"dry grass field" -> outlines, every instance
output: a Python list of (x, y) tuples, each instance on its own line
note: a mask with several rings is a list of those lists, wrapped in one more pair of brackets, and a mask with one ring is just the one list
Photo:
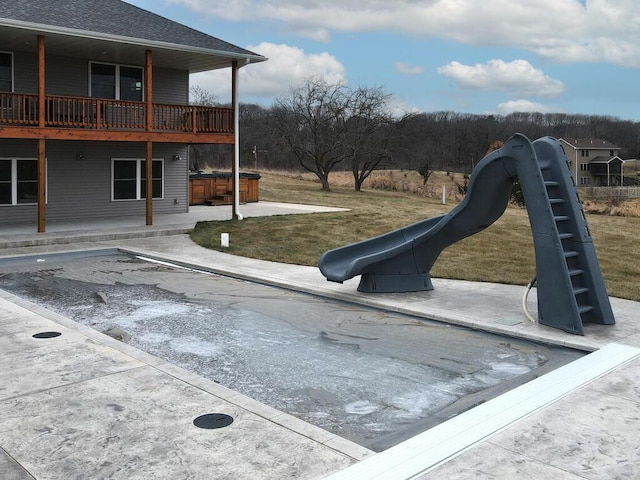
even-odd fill
[[(220, 232), (230, 232), (231, 243), (226, 252), (237, 255), (295, 264), (316, 265), (319, 257), (326, 250), (368, 238), (450, 210), (461, 200), (452, 177), (443, 172), (434, 174), (425, 188), (416, 172), (381, 171), (368, 181), (361, 192), (354, 192), (350, 173), (330, 176), (332, 191), (322, 191), (318, 182), (308, 175), (261, 172), (260, 200), (324, 205), (351, 208), (349, 212), (252, 218), (241, 221), (211, 222), (199, 224), (192, 235), (194, 241), (209, 248), (220, 249)], [(435, 277), (525, 285), (535, 273), (534, 251), (526, 210), (512, 205), (498, 221), (483, 232), (468, 238), (446, 249), (436, 263), (432, 272)], [(610, 295), (640, 301), (640, 220), (638, 216), (587, 215), (601, 266)], [(446, 205), (441, 204), (443, 183), (448, 191)], [(454, 180), (462, 184), (463, 175), (455, 174)]]

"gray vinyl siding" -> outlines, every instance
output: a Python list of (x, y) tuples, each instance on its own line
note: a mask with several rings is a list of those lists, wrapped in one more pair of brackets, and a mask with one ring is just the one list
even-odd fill
[(16, 93), (37, 94), (37, 80), (38, 76), (37, 59), (34, 53), (13, 52), (14, 64), (14, 92)]
[[(45, 90), (47, 95), (88, 96), (88, 60), (66, 57), (46, 55), (45, 75), (46, 81)], [(37, 94), (37, 85), (38, 71), (36, 54), (31, 52), (14, 52), (14, 92)]]
[[(102, 217), (125, 216), (140, 216), (143, 223), (146, 210), (146, 200), (111, 201), (111, 170), (112, 158), (145, 158), (145, 145), (140, 143), (96, 142), (73, 142), (47, 141), (46, 146), (47, 170), (47, 196), (46, 217), (47, 221), (81, 220)], [(174, 213), (188, 212), (187, 147), (183, 145), (169, 144), (153, 144), (153, 159), (164, 159), (164, 199), (153, 199), (153, 214)], [(1, 205), (0, 210), (0, 224), (21, 223), (32, 223), (36, 221), (37, 209), (36, 205)], [(37, 157), (37, 141), (8, 141), (2, 140), (0, 144), (0, 156), (32, 158)], [(179, 155), (181, 160), (173, 160), (174, 155)], [(82, 153), (83, 159), (78, 158), (78, 153)]]
[(175, 104), (184, 105), (188, 104), (188, 94), (189, 76), (187, 71), (161, 68), (154, 68), (153, 73), (153, 103)]
[[(89, 93), (89, 61), (100, 61), (95, 59), (82, 59), (69, 57), (46, 55), (46, 88), (46, 94), (52, 95), (75, 96), (86, 97)], [(188, 71), (163, 68), (153, 68), (153, 102), (169, 104), (188, 104)], [(14, 92), (37, 94), (37, 58), (35, 53), (14, 52)], [(130, 65), (144, 67), (144, 59), (141, 59), (140, 65)]]
[(88, 60), (74, 58), (46, 55), (45, 79), (46, 83), (46, 94), (51, 95), (74, 96), (79, 96), (84, 97), (88, 96), (89, 89), (88, 85), (89, 79)]

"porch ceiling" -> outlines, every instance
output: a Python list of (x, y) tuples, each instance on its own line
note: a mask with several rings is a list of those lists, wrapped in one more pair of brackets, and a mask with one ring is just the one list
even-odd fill
[(79, 30), (75, 31), (56, 32), (45, 29), (38, 30), (16, 27), (12, 25), (0, 25), (0, 49), (7, 51), (23, 51), (36, 53), (37, 45), (37, 34), (45, 35), (45, 50), (46, 54), (92, 59), (90, 60), (135, 65), (144, 65), (145, 51), (150, 48), (153, 52), (153, 65), (162, 67), (187, 70), (191, 73), (230, 67), (235, 59), (242, 64), (247, 60), (255, 62), (267, 60), (259, 55), (249, 56), (161, 42), (147, 41), (123, 37), (108, 36)]

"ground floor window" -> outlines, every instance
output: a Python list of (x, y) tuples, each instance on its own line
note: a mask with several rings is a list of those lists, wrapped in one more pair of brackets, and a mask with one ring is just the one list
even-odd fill
[[(112, 200), (138, 200), (146, 198), (146, 160), (142, 159), (112, 159)], [(152, 162), (152, 198), (163, 199), (164, 164), (163, 160), (155, 158)]]
[(589, 177), (580, 177), (580, 185), (589, 185)]
[(38, 188), (38, 167), (36, 159), (11, 158), (0, 158), (0, 205), (37, 204)]

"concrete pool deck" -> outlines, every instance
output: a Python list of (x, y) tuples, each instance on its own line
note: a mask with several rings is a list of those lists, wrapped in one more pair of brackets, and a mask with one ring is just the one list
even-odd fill
[[(592, 378), (504, 425), (498, 412), (489, 431), (471, 441), (456, 440), (456, 448), (413, 468), (410, 473), (390, 473), (370, 462), (382, 461), (388, 466), (399, 458), (388, 451), (375, 455), (356, 445), (107, 337), (7, 294), (0, 297), (0, 354), (4, 367), (0, 376), (0, 479), (102, 478), (321, 478), (330, 475), (340, 478), (548, 478), (586, 479), (637, 478), (640, 467), (640, 303), (611, 299), (617, 322), (614, 326), (587, 325), (584, 338), (528, 322), (519, 309), (523, 287), (434, 279), (434, 292), (373, 295), (356, 292), (357, 280), (340, 285), (326, 282), (316, 268), (281, 264), (248, 259), (198, 247), (184, 235), (141, 238), (94, 238), (91, 243), (22, 247), (18, 242), (2, 251), (2, 256), (114, 246), (132, 253), (254, 281), (503, 334), (590, 351), (610, 352), (611, 344), (627, 346), (621, 362), (604, 367)], [(232, 426), (222, 430), (198, 430), (191, 423), (196, 416), (212, 412), (231, 414), (236, 420)], [(404, 445), (404, 465), (426, 460), (416, 443)], [(466, 433), (475, 429), (472, 416), (475, 408), (458, 417)], [(64, 335), (53, 339), (32, 339), (33, 332), (59, 330)], [(446, 443), (443, 437), (431, 438), (432, 448)], [(528, 303), (535, 312), (535, 292)], [(1, 234), (0, 242), (12, 236)]]

